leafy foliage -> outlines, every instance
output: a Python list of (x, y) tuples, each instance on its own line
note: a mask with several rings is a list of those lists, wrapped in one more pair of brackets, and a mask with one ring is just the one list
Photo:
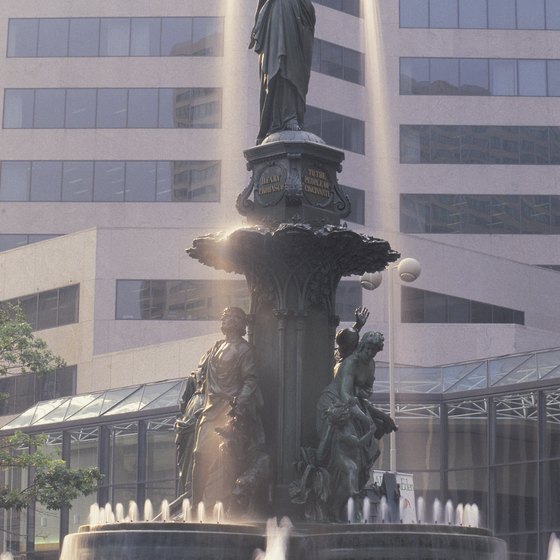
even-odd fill
[(33, 484), (21, 491), (0, 487), (0, 508), (19, 510), (28, 506), (37, 500), (48, 509), (57, 510), (70, 505), (73, 500), (81, 495), (88, 495), (95, 492), (102, 476), (97, 468), (71, 469), (63, 460), (51, 458), (44, 450), (46, 441), (45, 435), (32, 436), (18, 432), (16, 434), (0, 439), (0, 468), (33, 469), (34, 473)]
[(49, 350), (45, 341), (33, 335), (32, 329), (20, 307), (9, 304), (5, 304), (0, 307), (0, 375), (6, 375), (10, 373), (33, 373), (43, 375), (52, 372), (57, 368), (65, 366), (65, 361)]
[[(0, 469), (31, 469), (33, 476), (33, 483), (22, 491), (0, 486), (0, 509), (20, 509), (30, 506), (37, 500), (48, 509), (56, 510), (71, 504), (72, 500), (81, 495), (89, 495), (95, 491), (102, 476), (97, 468), (72, 469), (62, 460), (53, 458), (45, 452), (46, 435), (33, 436), (18, 432), (13, 435), (0, 438)], [(45, 341), (33, 335), (32, 328), (19, 306), (5, 304), (0, 307), (0, 376), (14, 373), (44, 375), (54, 372), (57, 368), (65, 366), (64, 360), (49, 350)], [(0, 393), (0, 400), (5, 399), (10, 395)]]

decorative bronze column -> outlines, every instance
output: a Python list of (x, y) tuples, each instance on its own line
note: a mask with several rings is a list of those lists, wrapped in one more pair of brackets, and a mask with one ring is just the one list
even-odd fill
[(245, 152), (252, 175), (249, 185), (239, 196), (237, 207), (251, 224), (228, 235), (208, 235), (195, 239), (187, 254), (209, 267), (245, 275), (250, 292), (251, 342), (256, 346), (261, 387), (265, 403), (263, 415), (267, 444), (273, 459), (273, 508), (276, 515), (295, 514), (288, 495), (288, 486), (297, 476), (294, 467), (301, 446), (316, 446), (315, 411), (320, 392), (332, 379), (334, 335), (339, 320), (335, 311), (336, 289), (342, 277), (382, 270), (399, 257), (386, 241), (357, 233), (340, 224), (340, 219), (350, 212), (350, 203), (336, 180), (344, 154), (310, 133), (299, 131), (284, 131), (269, 136), (262, 144)]

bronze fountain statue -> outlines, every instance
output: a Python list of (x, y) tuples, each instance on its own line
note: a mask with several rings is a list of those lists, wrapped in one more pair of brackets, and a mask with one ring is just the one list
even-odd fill
[[(373, 406), (369, 399), (375, 377), (375, 356), (383, 347), (383, 335), (371, 331), (358, 338), (370, 312), (358, 308), (354, 327), (335, 333), (340, 320), (335, 313), (336, 288), (343, 277), (381, 271), (401, 256), (384, 240), (352, 231), (340, 221), (350, 213), (350, 203), (337, 179), (345, 153), (304, 130), (304, 116), (311, 66), (315, 19), (312, 0), (259, 0), (250, 45), (259, 54), (260, 82), (260, 124), (256, 146), (244, 151), (251, 180), (238, 197), (236, 208), (249, 224), (228, 234), (212, 234), (196, 238), (186, 253), (204, 265), (245, 276), (250, 294), (250, 309), (226, 308), (221, 319), (224, 337), (210, 348), (189, 378), (176, 425), (177, 456), (182, 494), (171, 507), (172, 524), (159, 516), (151, 522), (121, 523), (82, 527), (79, 533), (66, 537), (61, 560), (108, 560), (119, 557), (149, 560), (159, 556), (168, 560), (234, 560), (250, 558), (253, 551), (264, 546), (261, 522), (267, 517), (289, 515), (299, 529), (291, 534), (289, 560), (353, 560), (374, 554), (380, 560), (448, 559), (467, 560), (500, 560), (504, 545), (484, 529), (418, 526), (359, 524), (335, 525), (316, 522), (345, 520), (342, 509), (349, 497), (361, 501), (370, 470), (379, 453), (378, 439), (398, 428), (391, 418)], [(245, 521), (241, 524), (191, 522), (181, 514), (181, 504), (189, 499), (192, 506), (222, 502), (231, 519)], [(333, 357), (335, 334), (338, 347)]]
[(303, 130), (306, 97), (310, 78), (315, 22), (315, 11), (311, 0), (259, 0), (249, 48), (254, 48), (259, 55), (260, 81), (260, 127), (257, 139), (258, 145), (271, 133), (284, 130)]

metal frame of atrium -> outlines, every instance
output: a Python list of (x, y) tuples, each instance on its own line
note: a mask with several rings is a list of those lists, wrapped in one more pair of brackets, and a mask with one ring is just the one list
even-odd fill
[[(397, 367), (397, 463), (399, 472), (414, 472), (417, 495), (423, 495), (428, 503), (436, 499), (479, 504), (486, 525), (508, 541), (513, 559), (545, 560), (550, 532), (560, 532), (560, 502), (554, 498), (560, 495), (560, 348), (543, 351), (431, 368)], [(50, 433), (49, 445), (73, 466), (99, 466), (106, 478), (96, 497), (99, 503), (127, 503), (131, 498), (141, 505), (147, 496), (153, 499), (156, 511), (161, 499), (175, 495), (176, 483), (173, 422), (178, 414), (184, 379), (161, 382), (42, 402), (15, 418), (0, 430), (0, 435), (19, 430)], [(57, 541), (51, 533), (51, 546), (44, 546), (40, 529), (46, 514), (60, 539), (85, 521), (91, 498), (84, 498), (71, 511), (63, 510), (58, 518), (38, 507), (25, 517), (13, 512), (0, 513), (0, 523), (6, 531), (8, 543), (16, 553), (33, 552), (35, 559), (57, 558)], [(373, 401), (382, 409), (388, 406), (388, 373), (384, 364), (378, 364)], [(389, 455), (387, 441), (376, 469), (388, 469)], [(9, 472), (0, 473), (0, 483), (8, 482)]]

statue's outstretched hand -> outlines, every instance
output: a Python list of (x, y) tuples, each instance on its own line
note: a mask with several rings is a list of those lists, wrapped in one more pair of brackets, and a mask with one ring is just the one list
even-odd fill
[(359, 331), (366, 323), (369, 317), (370, 313), (368, 309), (360, 307), (355, 310), (355, 328)]

